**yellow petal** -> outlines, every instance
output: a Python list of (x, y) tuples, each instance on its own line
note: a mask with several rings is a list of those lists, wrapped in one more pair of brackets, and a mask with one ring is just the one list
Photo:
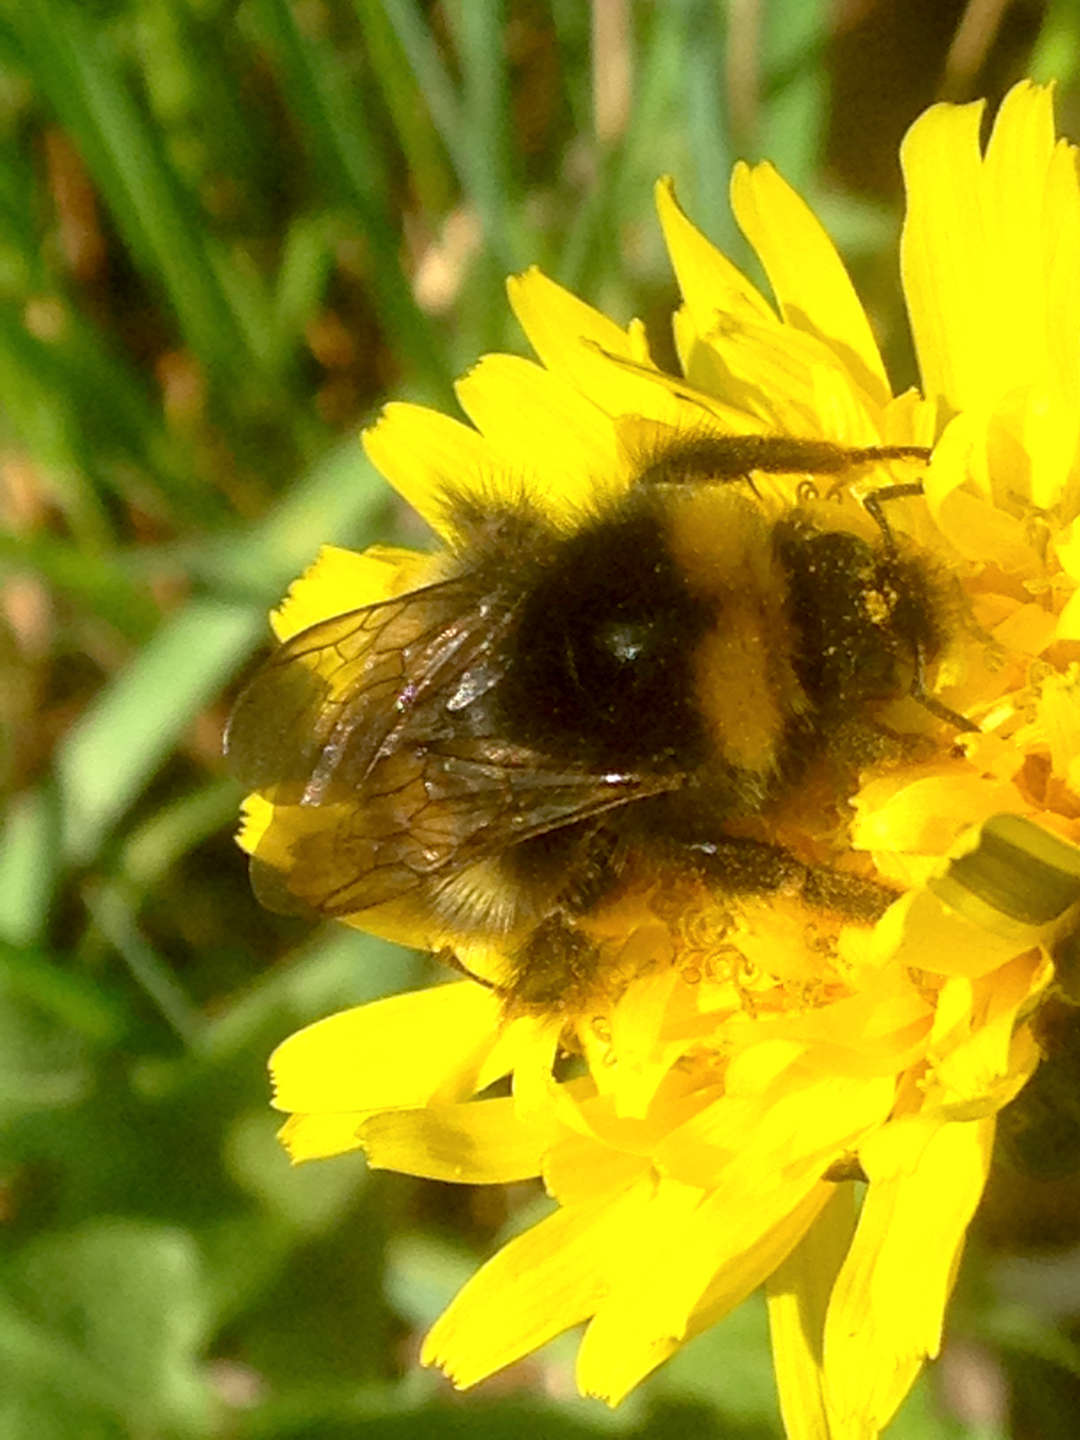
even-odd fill
[(1073, 359), (1058, 378), (1052, 365), (1062, 267), (1056, 239), (1059, 223), (1080, 222), (1074, 175), (1070, 194), (1054, 161), (1052, 91), (1024, 83), (1013, 87), (999, 108), (984, 158), (979, 149), (980, 107), (933, 106), (911, 129), (901, 150), (909, 200), (902, 247), (903, 276), (926, 390), (954, 410), (966, 409), (986, 417), (995, 409), (993, 469), (1012, 497), (1027, 494), (1041, 507), (1055, 504), (1076, 447), (1075, 403), (1067, 399), (1077, 365)]
[(619, 1199), (561, 1209), (509, 1242), (471, 1278), (425, 1337), (420, 1362), (441, 1368), (458, 1388), (466, 1388), (525, 1355), (593, 1313), (605, 1289), (610, 1267), (631, 1245), (647, 1188), (638, 1184)]
[(730, 318), (707, 337), (726, 376), (725, 393), (733, 394), (743, 405), (753, 402), (756, 410), (767, 417), (767, 428), (808, 437), (820, 436), (851, 446), (875, 444), (880, 438), (870, 409), (829, 346), (816, 336), (780, 324)]
[[(641, 363), (640, 348), (626, 331), (534, 268), (506, 282), (511, 305), (532, 346), (545, 366), (566, 381), (610, 417), (632, 412), (674, 424), (679, 417), (679, 405)], [(612, 365), (608, 355), (640, 367), (642, 373)]]
[[(509, 1021), (501, 1019), (497, 1038), (477, 1077), (477, 1091), (508, 1075), (515, 1075), (518, 1070), (524, 1071), (538, 1062), (542, 1068), (546, 1056), (549, 1071), (554, 1052), (548, 1038), (553, 1027), (542, 1017), (524, 1015)], [(546, 1097), (552, 1094), (547, 1084), (553, 1080), (549, 1072), (543, 1081)], [(514, 1098), (520, 1112), (523, 1107), (520, 1096)], [(519, 1090), (522, 1082), (517, 1080)]]
[(293, 1034), (274, 1050), (270, 1063), (276, 1109), (304, 1113), (356, 1111), (423, 1105), (451, 1082), (468, 1088), (484, 1055), (494, 1043), (498, 1028), (499, 1002), (488, 989), (466, 980), (384, 999), (330, 1016)]
[[(723, 327), (714, 326), (705, 339), (692, 321), (687, 307), (683, 306), (673, 316), (673, 328), (678, 358), (686, 382), (698, 392), (709, 395), (724, 394), (735, 414), (727, 428), (730, 433), (762, 433), (775, 427), (775, 397), (758, 385), (744, 381), (732, 374), (721, 342), (735, 322), (728, 320)], [(774, 326), (780, 325), (774, 317), (770, 323)]]
[[(896, 1075), (919, 1057), (932, 1021), (931, 1001), (917, 989), (906, 970), (891, 963), (866, 966), (855, 993), (829, 1004), (760, 1022), (758, 1028), (762, 1035), (773, 1034), (798, 1047), (798, 1053), (815, 1055), (818, 1069), (825, 1065), (848, 1076)], [(865, 936), (863, 927), (847, 927), (845, 941)], [(730, 1068), (737, 1071), (744, 1057), (738, 1055)], [(765, 1048), (757, 1044), (746, 1053)]]
[(499, 456), (477, 431), (439, 412), (409, 403), (395, 402), (386, 406), (374, 425), (365, 430), (362, 439), (369, 458), (409, 505), (413, 507), (441, 537), (452, 535), (452, 523), (447, 513), (446, 495), (448, 491), (489, 497), (501, 485), (513, 485)]
[(520, 275), (508, 277), (507, 288), (511, 306), (530, 343), (544, 365), (552, 371), (572, 376), (578, 361), (581, 341), (589, 340), (595, 347), (631, 359), (631, 348), (627, 333), (608, 317), (547, 277), (538, 267), (532, 266)]
[(984, 1188), (994, 1130), (993, 1120), (941, 1125), (923, 1150), (916, 1168), (908, 1173), (873, 1174), (852, 1245), (834, 1288), (825, 1329), (826, 1394), (831, 1422), (839, 1434), (873, 1435), (887, 1424), (927, 1358), (938, 1353), (945, 1306), (953, 1285), (967, 1227)]
[[(938, 441), (923, 479), (927, 502), (934, 521), (950, 545), (964, 558), (982, 566), (993, 561), (1006, 571), (1022, 575), (1038, 574), (1042, 564), (1033, 548), (1024, 521), (999, 506), (992, 497), (993, 486), (988, 467), (986, 423), (976, 413), (961, 413), (950, 420)], [(982, 493), (971, 493), (976, 484)]]
[(562, 1136), (544, 1156), (543, 1177), (547, 1192), (562, 1205), (571, 1206), (618, 1194), (652, 1168), (648, 1157), (624, 1152), (600, 1143), (588, 1136), (571, 1134)]
[[(678, 1244), (671, 1245), (671, 1224), (678, 1224), (680, 1211), (670, 1205), (661, 1209), (655, 1223), (643, 1224), (637, 1241), (627, 1255), (620, 1278), (588, 1327), (579, 1350), (577, 1372), (579, 1388), (614, 1405), (687, 1339), (712, 1325), (749, 1296), (791, 1251), (832, 1193), (832, 1186), (812, 1182), (801, 1196), (794, 1188), (761, 1196), (762, 1205), (735, 1212), (738, 1237), (732, 1245), (723, 1243), (733, 1220), (724, 1201), (713, 1197), (686, 1215)], [(693, 1270), (696, 1290), (692, 1299), (683, 1286)], [(676, 1267), (666, 1274), (670, 1251), (676, 1251)], [(698, 1246), (702, 1239), (709, 1241), (703, 1252)]]
[[(1017, 1028), (1017, 1017), (1052, 979), (1052, 966), (1037, 950), (1017, 958), (976, 984), (958, 976), (944, 987), (939, 1008), (943, 1023), (937, 1025), (927, 1052), (929, 1070), (924, 1082), (924, 1111), (940, 1107), (952, 1118), (975, 1118), (995, 1112), (1008, 1103), (1028, 1079), (1038, 1059), (1026, 1027)], [(946, 1029), (949, 992), (955, 987), (969, 1004), (967, 1011), (954, 1016)]]
[(1080, 397), (1080, 362), (1074, 337), (1080, 332), (1080, 289), (1075, 282), (1077, 256), (1080, 252), (1080, 179), (1077, 174), (1076, 147), (1059, 142), (1054, 149), (1047, 181), (1046, 219), (1042, 227), (1047, 250), (1046, 269), (1049, 332), (1049, 369), (1061, 391), (1063, 404), (1075, 413)]
[(719, 316), (742, 315), (776, 323), (772, 310), (756, 288), (721, 251), (717, 249), (687, 217), (678, 204), (671, 177), (664, 177), (656, 183), (654, 194), (665, 241), (689, 317), (699, 336), (715, 328)]
[(786, 324), (818, 337), (835, 354), (855, 387), (864, 393), (872, 404), (882, 407), (891, 395), (880, 354), (864, 310), (835, 246), (809, 207), (768, 162), (751, 168), (741, 162), (735, 168), (731, 184), (732, 206), (741, 229), (754, 248), (768, 276)]
[(901, 162), (908, 196), (901, 242), (903, 284), (919, 360), (924, 392), (954, 411), (983, 400), (986, 356), (995, 354), (993, 331), (995, 317), (987, 273), (987, 237), (984, 226), (979, 135), (984, 105), (980, 102), (962, 106), (936, 105), (924, 112), (909, 130), (901, 146)]
[[(763, 1177), (752, 1197), (739, 1188), (732, 1192), (722, 1185), (710, 1191), (700, 1204), (679, 1216), (679, 1223), (641, 1231), (635, 1243), (632, 1263), (626, 1264), (596, 1317), (594, 1344), (609, 1360), (621, 1334), (624, 1344), (634, 1343), (636, 1353), (648, 1353), (655, 1344), (684, 1339), (692, 1318), (710, 1287), (722, 1286), (726, 1304), (733, 1307), (761, 1282), (802, 1233), (790, 1233), (791, 1216), (803, 1214), (803, 1225), (810, 1223), (802, 1208), (810, 1195), (820, 1190), (819, 1172), (811, 1166), (788, 1165), (785, 1184)], [(786, 1237), (777, 1254), (776, 1234)]]
[(1072, 766), (1080, 753), (1080, 668), (1073, 664), (1064, 673), (1048, 675), (1041, 683), (1032, 722), (1017, 733), (1015, 741), (1020, 749), (1048, 756), (1052, 775), (1067, 781)]
[(751, 1096), (726, 1095), (674, 1130), (654, 1148), (657, 1166), (689, 1183), (720, 1187), (732, 1203), (745, 1194), (747, 1199), (779, 1173), (796, 1174), (803, 1166), (820, 1175), (836, 1157), (856, 1148), (864, 1135), (888, 1116), (894, 1093), (893, 1074), (862, 1076), (831, 1072), (832, 1055), (827, 1051), (820, 1058), (820, 1074), (810, 1068), (811, 1062), (795, 1065), (772, 1086)]
[(456, 390), (463, 408), (488, 441), (501, 455), (524, 495), (558, 519), (580, 514), (598, 484), (610, 485), (622, 479), (623, 457), (611, 419), (562, 377), (526, 359), (508, 355), (488, 355), (457, 383)]
[(278, 1132), (278, 1138), (295, 1164), (345, 1153), (359, 1148), (358, 1131), (364, 1112), (309, 1115), (291, 1115)]
[(659, 1044), (667, 1004), (680, 979), (679, 973), (673, 966), (642, 977), (629, 987), (615, 1007), (611, 1020), (611, 1041), (613, 1053), (618, 1059), (619, 1084), (613, 1092), (617, 1114), (639, 1116), (645, 1114), (659, 1085), (670, 1067), (672, 1057)]
[(557, 1088), (553, 1072), (562, 1027), (559, 1018), (522, 1017), (527, 1022), (520, 1027), (518, 1044), (514, 1056), (512, 1083), (513, 1100), (519, 1115), (530, 1120), (541, 1115), (551, 1107)]
[(983, 188), (987, 235), (994, 274), (1002, 280), (987, 297), (993, 320), (995, 343), (993, 382), (997, 394), (1019, 385), (1042, 387), (1047, 379), (1048, 341), (1052, 321), (1047, 304), (1045, 251), (1047, 230), (1046, 197), (1048, 174), (1055, 144), (1052, 89), (1023, 82), (1012, 87), (998, 107), (983, 163)]
[(449, 1182), (476, 1184), (510, 1183), (539, 1175), (545, 1153), (559, 1130), (549, 1114), (524, 1120), (517, 1115), (513, 1099), (501, 1098), (454, 1105), (437, 1105), (405, 1110), (382, 1111), (368, 1117), (359, 1125), (359, 1140), (372, 1166)]
[(936, 855), (943, 855), (968, 828), (1004, 811), (1020, 811), (1023, 802), (1015, 786), (958, 770), (954, 773), (938, 774), (907, 780), (892, 775), (864, 786), (856, 801), (857, 819), (852, 834), (853, 844), (868, 851), (888, 850)]
[[(881, 924), (900, 927), (901, 935), (893, 954), (892, 963), (926, 969), (938, 974), (975, 978), (992, 972), (1010, 960), (1025, 946), (1012, 925), (1001, 925), (1001, 934), (957, 913), (927, 890), (907, 896)], [(1029, 931), (1027, 937), (1030, 944), (1033, 938)]]
[(856, 1215), (854, 1186), (848, 1183), (835, 1186), (835, 1191), (797, 1245), (766, 1281), (772, 1351), (781, 1411), (787, 1440), (836, 1440), (829, 1427), (824, 1391), (823, 1345), (826, 1316), (834, 1281), (843, 1263), (854, 1232)]
[(275, 806), (261, 795), (252, 793), (242, 801), (240, 826), (235, 841), (243, 851), (249, 855), (255, 852), (273, 821)]
[(1020, 653), (1032, 658), (1041, 654), (1054, 640), (1057, 628), (1054, 615), (1043, 606), (1033, 602), (1019, 605), (992, 630), (994, 640), (1006, 650)]
[[(580, 1391), (616, 1403), (641, 1377), (667, 1356), (682, 1336), (682, 1328), (656, 1329), (649, 1323), (642, 1327), (635, 1303), (643, 1284), (654, 1295), (658, 1271), (662, 1269), (660, 1258), (669, 1254), (702, 1202), (702, 1190), (663, 1177), (640, 1215), (632, 1246), (624, 1256), (620, 1274), (611, 1293), (604, 1297), (582, 1341), (577, 1360), (577, 1380)], [(702, 1276), (699, 1292), (704, 1289), (712, 1273)], [(633, 1379), (623, 1369), (629, 1358)]]
[(390, 598), (423, 585), (432, 570), (432, 557), (397, 547), (373, 546), (361, 553), (325, 544), (320, 550), (313, 565), (290, 586), (285, 598), (271, 616), (271, 625), (278, 641), (283, 642), (320, 621)]

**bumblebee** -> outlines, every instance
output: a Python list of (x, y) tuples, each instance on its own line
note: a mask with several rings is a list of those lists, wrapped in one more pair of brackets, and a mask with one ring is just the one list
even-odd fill
[(669, 897), (688, 879), (720, 897), (791, 895), (813, 908), (869, 924), (896, 896), (875, 880), (780, 842), (785, 806), (823, 793), (842, 805), (867, 761), (901, 753), (906, 739), (889, 722), (897, 702), (910, 696), (942, 726), (974, 728), (930, 694), (927, 677), (949, 640), (950, 604), (945, 584), (926, 557), (895, 537), (885, 507), (922, 493), (919, 479), (885, 485), (844, 510), (805, 486), (782, 504), (768, 503), (758, 488), (762, 477), (832, 476), (837, 490), (857, 467), (924, 463), (929, 452), (914, 446), (853, 449), (790, 436), (672, 435), (641, 460), (632, 485), (571, 522), (557, 523), (527, 499), (488, 505), (451, 493), (445, 500), (455, 542), (422, 588), (321, 622), (281, 645), (241, 693), (228, 727), (226, 748), (239, 779), (279, 807), (293, 807), (287, 848), (257, 846), (251, 863), (256, 891), (269, 906), (365, 921), (403, 910), (453, 958), (454, 946), (487, 939), (507, 956), (506, 1001), (510, 1010), (554, 1009), (584, 1002), (604, 961), (596, 924), (629, 893)]

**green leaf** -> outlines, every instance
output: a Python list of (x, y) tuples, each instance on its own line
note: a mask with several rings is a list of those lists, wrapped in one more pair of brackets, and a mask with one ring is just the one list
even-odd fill
[(283, 1118), (267, 1110), (246, 1113), (234, 1123), (225, 1139), (226, 1166), (241, 1188), (255, 1196), (266, 1212), (284, 1221), (293, 1230), (309, 1236), (323, 1233), (342, 1217), (366, 1183), (369, 1173), (362, 1152), (338, 1156), (331, 1161), (293, 1166), (276, 1136)]
[(263, 629), (264, 619), (255, 607), (206, 598), (195, 599), (165, 622), (126, 669), (122, 671), (66, 735), (57, 753), (56, 769), (62, 816), (64, 853), (74, 863), (86, 863), (96, 851), (105, 833), (175, 746), (186, 728), (216, 694), (256, 643)]
[(767, 1313), (763, 1295), (758, 1291), (715, 1325), (682, 1347), (647, 1383), (651, 1399), (659, 1396), (706, 1401), (728, 1420), (748, 1425), (755, 1424), (780, 1433), (778, 1406), (770, 1352)]
[(199, 1054), (221, 1066), (234, 1065), (237, 1055), (259, 1046), (265, 1055), (294, 1028), (342, 1009), (409, 988), (421, 981), (421, 962), (415, 953), (348, 927), (333, 924), (319, 931), (305, 948), (294, 954), (289, 966), (263, 976), (207, 1026), (199, 1038)]
[(389, 1246), (386, 1261), (386, 1289), (389, 1300), (418, 1330), (428, 1329), (478, 1267), (479, 1261), (461, 1246), (433, 1237), (414, 1234), (400, 1237)]
[(81, 993), (78, 978), (41, 956), (11, 949), (0, 953), (0, 1122), (0, 1132), (18, 1116), (70, 1107), (85, 1099), (94, 1086), (87, 1036), (98, 1041), (107, 1037), (107, 1008)]
[[(67, 967), (63, 957), (0, 943), (0, 993), (6, 999), (17, 999), (53, 1021), (68, 1032), (68, 1037), (81, 1036), (99, 1046), (116, 1043), (128, 1028), (129, 1018), (122, 1005), (83, 974)], [(35, 1037), (32, 1056), (15, 1057), (10, 1043), (4, 1045), (0, 1068), (11, 1067), (13, 1073), (23, 1073), (42, 1058), (41, 1037)]]
[(109, 1419), (121, 1422), (120, 1435), (157, 1434), (163, 1426), (182, 1434), (203, 1434), (212, 1416), (211, 1398), (198, 1366), (205, 1325), (204, 1288), (195, 1247), (187, 1236), (170, 1228), (119, 1219), (99, 1219), (72, 1231), (50, 1234), (30, 1243), (4, 1265), (0, 1312), (0, 1360), (6, 1395), (67, 1423), (69, 1436), (91, 1434)]
[(931, 1370), (920, 1375), (886, 1432), (887, 1440), (1006, 1440), (1006, 1433), (994, 1428), (982, 1427), (976, 1430), (945, 1414), (939, 1399), (935, 1392), (935, 1373)]
[(88, 887), (85, 897), (87, 907), (99, 931), (122, 958), (139, 986), (151, 999), (161, 1014), (185, 1044), (194, 1046), (203, 1028), (203, 1017), (190, 1001), (168, 965), (144, 938), (136, 922), (133, 905), (119, 886), (105, 885)]
[(16, 945), (29, 944), (42, 937), (46, 917), (61, 866), (59, 805), (53, 787), (45, 787), (18, 797), (8, 807), (0, 837), (0, 938)]

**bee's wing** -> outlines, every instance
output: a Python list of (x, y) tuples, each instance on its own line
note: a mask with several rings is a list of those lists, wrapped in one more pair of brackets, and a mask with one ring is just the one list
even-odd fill
[(437, 884), (474, 862), (542, 833), (670, 787), (676, 780), (568, 767), (493, 732), (492, 708), (478, 703), (500, 678), (502, 643), (515, 611), (505, 596), (479, 594), (476, 580), (465, 575), (320, 623), (283, 644), (241, 694), (230, 722), (225, 745), (239, 779), (274, 802), (275, 818), (255, 847), (252, 870), (259, 897), (273, 909), (312, 908), (330, 914), (352, 914)]
[(279, 836), (270, 831), (253, 855), (253, 880), (261, 899), (273, 909), (311, 908), (332, 915), (348, 915), (421, 891), (431, 892), (472, 863), (538, 835), (670, 787), (675, 780), (558, 769), (534, 752), (481, 741), (470, 743), (471, 753), (452, 753), (434, 748), (407, 746), (376, 761), (361, 789), (351, 798), (315, 809), (299, 806), (279, 819), (290, 833), (287, 851), (283, 855)]
[(357, 793), (380, 754), (390, 753), (400, 742), (394, 737), (409, 724), (418, 732), (431, 717), (432, 697), (448, 696), (500, 632), (498, 624), (492, 626), (474, 580), (463, 575), (323, 621), (292, 637), (275, 651), (241, 693), (226, 728), (225, 749), (237, 778), (248, 788), (262, 792), (277, 804), (321, 805), (342, 789)]

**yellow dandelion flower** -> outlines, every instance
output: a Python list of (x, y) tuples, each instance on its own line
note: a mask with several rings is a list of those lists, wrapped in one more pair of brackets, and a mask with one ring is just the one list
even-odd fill
[(737, 167), (731, 201), (776, 294), (776, 309), (691, 225), (662, 181), (658, 209), (684, 300), (674, 319), (682, 375), (660, 372), (638, 323), (623, 330), (534, 270), (510, 282), (510, 300), (539, 360), (486, 356), (458, 387), (470, 426), (412, 405), (392, 404), (364, 438), (369, 456), (442, 538), (435, 552), (325, 550), (273, 618), (281, 647), (238, 705), (229, 744), (252, 790), (242, 835), (261, 894), (450, 955), (465, 978), (326, 1018), (284, 1041), (271, 1061), (285, 1144), (296, 1161), (362, 1147), (373, 1165), (473, 1185), (541, 1176), (556, 1208), (480, 1268), (427, 1335), (423, 1358), (466, 1387), (581, 1322), (578, 1386), (614, 1404), (675, 1349), (765, 1284), (784, 1421), (791, 1437), (874, 1437), (887, 1423), (940, 1338), (964, 1238), (987, 1176), (996, 1118), (1040, 1060), (1033, 1024), (1080, 903), (1080, 509), (1079, 188), (1076, 150), (1054, 139), (1050, 92), (1022, 84), (1004, 102), (984, 152), (980, 106), (934, 106), (905, 139), (904, 278), (923, 390), (894, 396), (864, 311), (824, 230), (771, 166)]

